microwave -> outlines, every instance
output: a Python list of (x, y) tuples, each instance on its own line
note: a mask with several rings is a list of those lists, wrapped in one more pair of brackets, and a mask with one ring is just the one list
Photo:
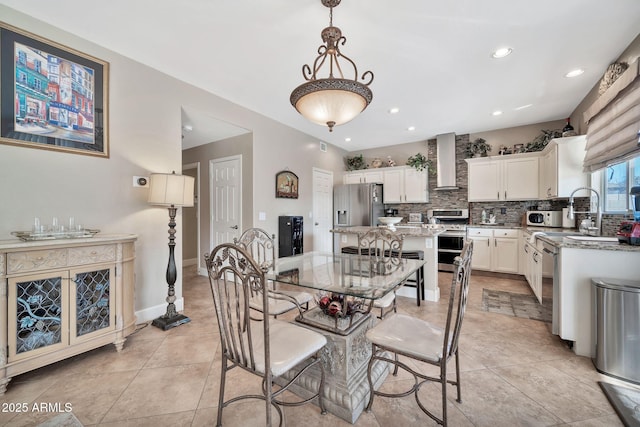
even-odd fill
[(526, 222), (528, 226), (556, 227), (562, 228), (563, 224), (562, 215), (562, 211), (528, 211), (526, 214)]

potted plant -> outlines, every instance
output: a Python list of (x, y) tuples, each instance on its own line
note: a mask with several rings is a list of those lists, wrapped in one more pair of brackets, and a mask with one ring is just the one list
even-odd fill
[(416, 170), (421, 171), (426, 169), (432, 173), (432, 162), (425, 157), (422, 153), (418, 153), (415, 155), (409, 157), (406, 164), (415, 168)]
[(475, 157), (487, 157), (489, 152), (492, 150), (491, 145), (488, 144), (484, 138), (478, 138), (471, 142), (468, 143), (466, 149), (466, 158)]
[(357, 170), (366, 169), (366, 165), (362, 154), (359, 155), (351, 157), (346, 157), (345, 160), (347, 171), (352, 171)]
[(551, 139), (555, 138), (562, 137), (562, 132), (559, 130), (542, 130), (541, 133), (530, 142), (526, 144), (524, 151), (527, 152), (535, 152), (540, 151), (544, 149)]

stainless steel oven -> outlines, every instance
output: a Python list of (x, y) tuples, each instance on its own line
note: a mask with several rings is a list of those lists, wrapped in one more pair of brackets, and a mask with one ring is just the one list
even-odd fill
[(468, 222), (468, 209), (433, 209), (428, 211), (429, 219), (434, 218), (435, 221), (445, 226), (446, 231), (438, 235), (438, 269), (444, 271), (454, 271), (453, 264), (455, 257), (460, 255), (466, 239), (466, 226)]

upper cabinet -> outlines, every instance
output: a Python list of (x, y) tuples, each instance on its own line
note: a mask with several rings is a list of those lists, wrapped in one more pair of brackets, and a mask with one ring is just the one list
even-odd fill
[(384, 203), (424, 203), (428, 202), (428, 181), (427, 170), (419, 171), (412, 167), (404, 166), (399, 167), (384, 168), (384, 184), (383, 195)]
[(527, 154), (481, 158), (466, 159), (468, 166), (468, 198), (469, 202), (482, 201), (512, 201), (537, 199), (539, 195), (539, 160), (538, 155)]
[(349, 172), (345, 173), (343, 180), (344, 184), (373, 183), (381, 183), (384, 185), (383, 192), (383, 203), (428, 203), (428, 181), (427, 170), (419, 171), (412, 167), (406, 166), (398, 166), (370, 170)]
[(361, 171), (348, 172), (344, 174), (343, 179), (343, 184), (372, 183), (383, 183), (383, 173), (381, 169), (377, 169), (373, 170)]
[[(539, 196), (541, 199), (562, 198), (569, 197), (571, 192), (576, 188), (588, 186), (588, 174), (583, 172), (583, 161), (585, 152), (586, 140), (585, 135), (580, 136), (552, 139), (542, 152), (540, 160), (540, 192)], [(584, 194), (576, 194), (581, 197)]]

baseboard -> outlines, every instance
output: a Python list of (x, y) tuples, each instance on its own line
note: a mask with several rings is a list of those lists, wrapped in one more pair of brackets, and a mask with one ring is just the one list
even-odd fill
[(183, 267), (194, 265), (197, 265), (197, 258), (194, 258), (190, 259), (184, 259), (182, 265), (183, 263)]
[[(167, 303), (163, 303), (152, 307), (146, 308), (142, 310), (136, 311), (137, 322), (138, 324), (145, 323), (163, 315), (166, 313)], [(176, 310), (180, 312), (184, 310), (184, 298), (180, 298), (175, 301)], [(184, 313), (184, 314), (188, 316), (188, 313)]]
[(440, 288), (438, 287), (437, 286), (435, 290), (431, 290), (425, 289), (425, 300), (428, 301), (438, 302), (440, 298)]
[(207, 269), (202, 267), (200, 268), (198, 268), (197, 273), (202, 276), (207, 276), (208, 274)]

